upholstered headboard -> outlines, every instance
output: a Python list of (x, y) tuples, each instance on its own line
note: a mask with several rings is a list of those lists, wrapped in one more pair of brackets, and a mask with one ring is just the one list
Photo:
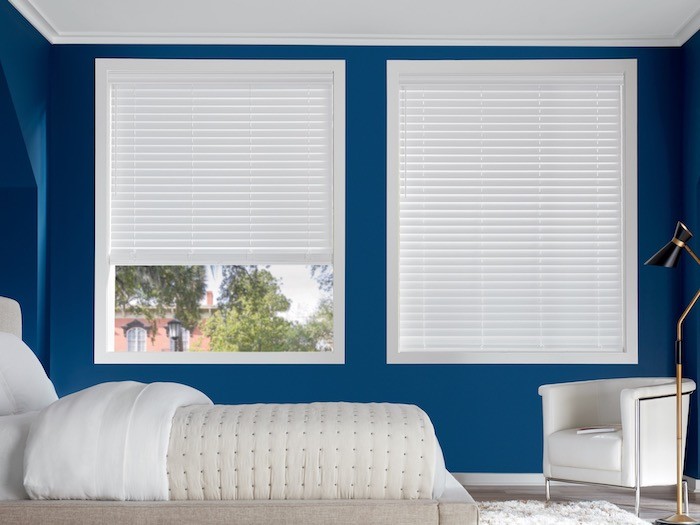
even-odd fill
[(0, 332), (7, 332), (15, 335), (20, 338), (22, 337), (22, 318), (20, 304), (16, 301), (9, 298), (0, 296)]
[(17, 301), (4, 297), (0, 297), (0, 416), (14, 415), (43, 409), (58, 399), (52, 383), (34, 352), (21, 340), (22, 331), (21, 308)]

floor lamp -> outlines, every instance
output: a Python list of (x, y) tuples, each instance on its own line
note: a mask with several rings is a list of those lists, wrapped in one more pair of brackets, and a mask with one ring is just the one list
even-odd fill
[[(655, 524), (700, 524), (696, 519), (682, 513), (682, 482), (683, 466), (682, 459), (683, 455), (682, 444), (682, 326), (685, 319), (700, 297), (700, 289), (685, 309), (678, 320), (675, 346), (676, 374), (676, 404), (677, 476), (676, 513), (669, 517), (657, 520)], [(674, 235), (670, 242), (649, 259), (645, 264), (670, 268), (676, 267), (681, 253), (685, 249), (699, 265), (700, 259), (690, 248), (687, 243), (693, 236), (689, 229), (679, 220), (676, 227)]]

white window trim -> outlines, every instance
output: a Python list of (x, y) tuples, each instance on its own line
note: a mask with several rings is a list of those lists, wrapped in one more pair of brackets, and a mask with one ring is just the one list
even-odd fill
[[(471, 60), (445, 61), (387, 61), (387, 364), (550, 364), (638, 364), (637, 212), (637, 59), (601, 60), (572, 60), (497, 60), (493, 61)], [(624, 351), (613, 353), (580, 352), (558, 353), (475, 352), (399, 352), (399, 284), (398, 280), (399, 248), (398, 240), (399, 184), (399, 74), (466, 74), (554, 74), (558, 75), (607, 74), (623, 74), (625, 79), (623, 107), (625, 113), (622, 146), (624, 151), (622, 171), (623, 193), (624, 247), (623, 251), (624, 285)]]
[[(221, 60), (95, 59), (95, 249), (94, 364), (344, 364), (345, 356), (345, 60)], [(110, 71), (217, 72), (258, 73), (262, 72), (319, 73), (332, 73), (334, 77), (333, 88), (333, 191), (334, 228), (333, 232), (334, 312), (334, 350), (330, 352), (222, 352), (142, 353), (114, 352), (114, 268), (109, 262), (110, 228), (109, 210), (110, 148), (110, 102), (107, 78)]]

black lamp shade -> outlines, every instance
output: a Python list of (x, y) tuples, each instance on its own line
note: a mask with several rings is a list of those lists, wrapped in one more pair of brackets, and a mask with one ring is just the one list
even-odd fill
[[(645, 265), (661, 266), (669, 268), (676, 268), (680, 255), (683, 250), (683, 245), (680, 246), (672, 240), (668, 243), (648, 260)], [(674, 240), (685, 243), (691, 239), (693, 235), (687, 227), (680, 221), (677, 224), (674, 235)]]

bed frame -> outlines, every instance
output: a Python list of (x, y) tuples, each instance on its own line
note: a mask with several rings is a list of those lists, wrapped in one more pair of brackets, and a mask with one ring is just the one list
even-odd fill
[[(448, 487), (440, 499), (408, 500), (289, 500), (185, 501), (130, 502), (112, 501), (38, 501), (32, 500), (0, 501), (0, 521), (19, 525), (45, 523), (56, 525), (81, 525), (108, 524), (131, 525), (184, 523), (194, 525), (288, 525), (292, 524), (325, 525), (332, 523), (338, 525), (477, 525), (479, 520), (478, 507), (469, 494), (460, 487)], [(0, 297), (0, 331), (9, 332), (22, 337), (22, 324), (20, 305), (12, 299)]]

